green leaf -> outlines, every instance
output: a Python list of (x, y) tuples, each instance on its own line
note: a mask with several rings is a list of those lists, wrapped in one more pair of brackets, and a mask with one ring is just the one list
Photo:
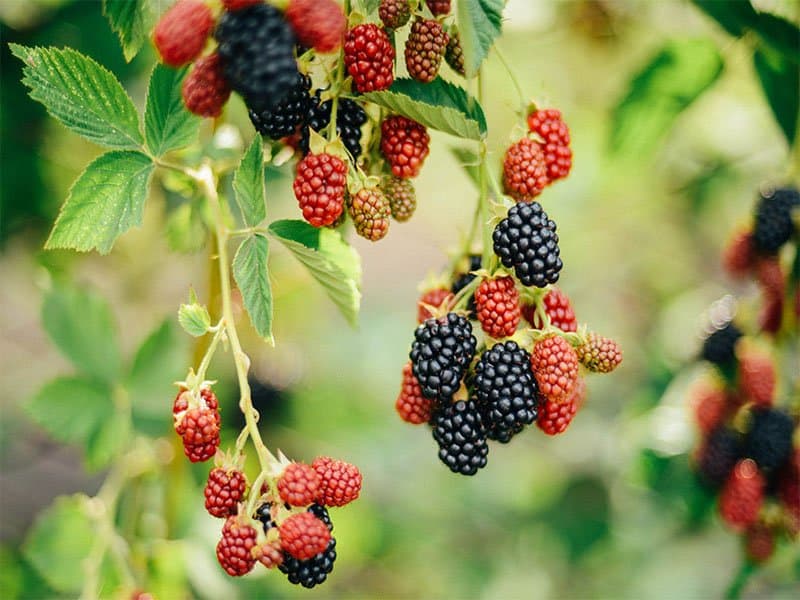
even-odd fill
[(242, 294), (243, 300), (253, 325), (259, 335), (274, 344), (272, 334), (273, 302), (268, 270), (268, 240), (262, 235), (257, 234), (248, 237), (243, 241), (238, 249), (233, 262), (233, 272), (235, 280)]
[(165, 406), (170, 404), (176, 393), (175, 381), (184, 378), (187, 369), (188, 357), (187, 339), (181, 332), (172, 317), (166, 319), (148, 335), (137, 350), (130, 367), (125, 386), (129, 396), (136, 426), (153, 435), (161, 434), (170, 425), (164, 418)]
[(797, 134), (798, 116), (800, 112), (800, 97), (797, 92), (800, 87), (800, 70), (783, 55), (768, 48), (755, 50), (754, 58), (754, 65), (762, 87), (776, 120), (787, 140), (789, 147), (793, 146)]
[(114, 321), (111, 311), (105, 300), (100, 297), (78, 289), (63, 287), (55, 287), (44, 299), (41, 316), (44, 329), (58, 348), (82, 372), (96, 379), (111, 383), (118, 378), (120, 370), (120, 355), (117, 343)]
[(126, 61), (130, 62), (138, 53), (148, 36), (152, 16), (149, 0), (103, 0), (103, 13), (108, 19), (112, 29), (118, 34)]
[(244, 223), (249, 227), (255, 227), (265, 219), (266, 215), (265, 204), (263, 150), (260, 136), (256, 136), (243, 157), (234, 175), (233, 184), (236, 201), (241, 211)]
[(359, 254), (346, 243), (338, 232), (325, 228), (316, 228), (301, 220), (281, 220), (271, 223), (268, 230), (281, 241), (309, 271), (312, 276), (324, 287), (328, 295), (338, 307), (347, 321), (352, 325), (356, 324), (360, 305), (361, 265)]
[(128, 414), (122, 414), (114, 413), (110, 418), (100, 425), (88, 441), (85, 454), (87, 470), (96, 471), (107, 467), (117, 458), (127, 446), (131, 433), (131, 420)]
[(25, 63), (22, 82), (30, 89), (30, 97), (43, 104), (50, 114), (68, 128), (95, 143), (117, 149), (139, 149), (142, 143), (138, 114), (131, 100), (113, 74), (93, 60), (72, 49), (30, 48), (10, 43), (11, 52)]
[(449, 148), (450, 152), (464, 170), (472, 182), (477, 186), (479, 185), (479, 172), (480, 158), (477, 153), (472, 150), (466, 148), (453, 146)]
[(668, 42), (656, 55), (631, 81), (627, 94), (615, 108), (612, 116), (610, 144), (613, 151), (638, 156), (650, 153), (670, 129), (678, 116), (718, 79), (723, 69), (723, 61), (714, 43), (705, 39), (687, 39)]
[(95, 248), (102, 254), (107, 254), (111, 249), (117, 237), (133, 226), (141, 225), (144, 206), (154, 165), (148, 157), (138, 152), (125, 152), (115, 151), (102, 155), (90, 164), (74, 183), (45, 245), (46, 250), (60, 248), (87, 251)]
[(768, 13), (761, 12), (753, 26), (753, 30), (757, 33), (763, 44), (782, 54), (783, 58), (796, 64), (800, 62), (800, 28), (795, 24), (781, 17)]
[(207, 235), (207, 231), (200, 208), (196, 202), (184, 202), (168, 215), (165, 226), (167, 241), (170, 249), (177, 252), (190, 253), (196, 252), (204, 247)]
[(154, 69), (150, 78), (145, 113), (145, 136), (148, 148), (156, 156), (162, 156), (169, 151), (188, 146), (196, 137), (202, 119), (187, 110), (182, 100), (181, 83), (186, 73), (186, 69), (177, 70), (158, 64)]
[(432, 83), (424, 84), (408, 78), (396, 79), (388, 90), (364, 94), (363, 98), (416, 121), (428, 127), (463, 138), (481, 140), (486, 136), (487, 128), (485, 117), (480, 104), (462, 88), (437, 77)]
[(481, 64), (486, 57), (496, 38), (501, 34), (502, 26), (502, 14), (505, 2), (501, 0), (460, 0), (457, 4), (457, 25), (464, 56), (464, 62), (466, 77), (472, 77), (476, 75)]
[(757, 19), (758, 15), (749, 0), (728, 0), (724, 1), (716, 0), (693, 0), (695, 5), (715, 20), (730, 34), (737, 37), (743, 36), (748, 27), (752, 25)]
[[(23, 545), (23, 554), (27, 561), (31, 563), (42, 578), (56, 591), (75, 597), (81, 592), (85, 577), (83, 562), (89, 555), (97, 537), (96, 525), (89, 517), (85, 509), (88, 500), (84, 495), (59, 496), (52, 505), (39, 514)], [(112, 574), (108, 564), (103, 563), (101, 570), (101, 585), (107, 593), (112, 587)]]
[(194, 337), (199, 337), (206, 334), (211, 324), (210, 320), (210, 316), (206, 307), (199, 304), (194, 303), (192, 304), (181, 304), (178, 315), (178, 320), (182, 328), (190, 335)]

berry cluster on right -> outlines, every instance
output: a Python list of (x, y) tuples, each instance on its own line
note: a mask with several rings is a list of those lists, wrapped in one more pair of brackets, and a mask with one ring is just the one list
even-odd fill
[[(800, 316), (800, 258), (797, 223), (800, 216), (800, 196), (794, 187), (767, 189), (759, 194), (751, 226), (736, 232), (723, 254), (723, 267), (736, 279), (755, 278), (762, 291), (760, 305), (717, 326), (704, 340), (700, 356), (711, 368), (690, 391), (693, 416), (700, 435), (694, 458), (694, 466), (700, 483), (718, 494), (717, 504), (720, 517), (729, 528), (741, 535), (746, 556), (753, 563), (767, 561), (783, 541), (796, 542), (800, 539), (800, 369), (796, 364)], [(784, 261), (792, 263), (794, 267), (784, 268)]]
[[(542, 143), (528, 138), (514, 146), (529, 146), (531, 154), (520, 158), (513, 146), (505, 157), (504, 178), (515, 204), (497, 194), (498, 207), (508, 207), (503, 217), (496, 217), (490, 246), (481, 254), (465, 255), (454, 261), (451, 270), (426, 283), (417, 308), (418, 322), (395, 407), (402, 420), (416, 425), (427, 424), (437, 445), (439, 458), (454, 474), (473, 475), (488, 464), (489, 440), (505, 444), (533, 423), (547, 435), (559, 435), (567, 429), (586, 398), (585, 372), (610, 373), (622, 362), (622, 351), (616, 342), (580, 327), (569, 298), (556, 284), (563, 266), (556, 224), (533, 197), (552, 181), (567, 175), (571, 166), (568, 129), (557, 110), (532, 110), (526, 120), (543, 139)], [(527, 160), (535, 154), (538, 164)]]

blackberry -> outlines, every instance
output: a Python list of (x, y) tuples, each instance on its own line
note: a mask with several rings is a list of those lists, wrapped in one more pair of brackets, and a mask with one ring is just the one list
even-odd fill
[(761, 195), (756, 210), (752, 241), (755, 248), (763, 254), (775, 254), (791, 237), (795, 228), (792, 216), (792, 210), (800, 205), (800, 192), (792, 187), (774, 189)]
[(311, 513), (324, 523), (327, 527), (329, 531), (333, 531), (333, 524), (327, 509), (323, 506), (319, 504), (314, 503), (306, 510)]
[(508, 268), (513, 267), (517, 277), (523, 285), (543, 288), (558, 281), (560, 271), (563, 265), (560, 255), (556, 223), (551, 220), (538, 202), (521, 202), (510, 208), (506, 217), (498, 223), (493, 232), (493, 248), (503, 265)]
[(719, 366), (724, 366), (732, 364), (736, 360), (735, 348), (737, 342), (743, 335), (740, 329), (732, 322), (728, 322), (725, 326), (715, 331), (706, 338), (703, 344), (701, 355), (703, 359)]
[(295, 41), (293, 31), (279, 10), (267, 3), (259, 3), (236, 11), (225, 11), (220, 18), (214, 35), (219, 45), (218, 50), (221, 60), (223, 73), (231, 88), (242, 96), (249, 108), (259, 111), (274, 109), (288, 94), (297, 81), (298, 71), (293, 51)]
[(700, 478), (703, 483), (712, 488), (718, 488), (723, 484), (730, 474), (736, 463), (742, 455), (742, 450), (739, 438), (735, 431), (726, 427), (719, 427), (710, 434), (701, 453), (698, 465)]
[(488, 448), (485, 431), (479, 411), (474, 401), (470, 400), (448, 404), (437, 411), (434, 415), (432, 423), (433, 427), (433, 436), (439, 447), (438, 457), (452, 472), (467, 475), (473, 475), (487, 464)]
[[(475, 271), (481, 269), (481, 255), (469, 255), (469, 267), (468, 272), (458, 274), (455, 279), (451, 287), (451, 291), (454, 295), (471, 283), (477, 277), (469, 271)], [(471, 294), (467, 304), (468, 315), (471, 320), (476, 318), (476, 304), (474, 294)]]
[(333, 569), (337, 554), (335, 549), (336, 543), (335, 538), (331, 538), (326, 549), (318, 555), (306, 560), (299, 560), (284, 552), (283, 560), (278, 569), (286, 575), (290, 583), (299, 584), (306, 588), (311, 588), (324, 582)]
[(751, 426), (745, 440), (744, 455), (753, 459), (762, 470), (771, 471), (778, 468), (785, 462), (792, 452), (792, 440), (794, 428), (794, 424), (790, 416), (782, 411), (773, 409), (753, 410)]
[(271, 515), (271, 503), (267, 502), (260, 505), (257, 509), (253, 517), (262, 523), (264, 533), (266, 534), (269, 529), (277, 526)]
[[(362, 154), (361, 140), (361, 128), (367, 121), (368, 117), (363, 108), (353, 100), (346, 98), (340, 98), (337, 110), (337, 133), (341, 138), (347, 150), (355, 160)], [(328, 126), (330, 122), (332, 107), (332, 101), (328, 100), (319, 105), (318, 101), (312, 101), (306, 124), (302, 131), (300, 147), (304, 154), (309, 151), (310, 128), (318, 132)]]
[(259, 111), (251, 108), (248, 113), (251, 121), (259, 133), (271, 139), (276, 140), (292, 135), (305, 122), (312, 105), (312, 100), (309, 92), (311, 85), (310, 77), (298, 73), (295, 82), (289, 91), (287, 96), (272, 109), (266, 109)]
[(513, 341), (508, 341), (497, 345), (483, 353), (475, 368), (472, 380), (472, 389), (483, 420), (488, 438), (505, 444), (526, 425), (532, 424), (536, 420), (539, 400), (538, 389), (530, 367), (530, 354)]
[(464, 374), (473, 358), (477, 343), (470, 322), (464, 317), (451, 312), (439, 319), (429, 318), (415, 330), (415, 337), (410, 354), (413, 374), (419, 382), (422, 393), (425, 397), (443, 402), (449, 400), (459, 388)]

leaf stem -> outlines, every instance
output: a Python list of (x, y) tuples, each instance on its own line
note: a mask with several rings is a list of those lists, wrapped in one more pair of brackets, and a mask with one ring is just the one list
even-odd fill
[(519, 97), (519, 98), (523, 113), (524, 113), (527, 107), (528, 101), (518, 80), (501, 50), (496, 43), (494, 49), (496, 55), (502, 64), (513, 84)]
[(201, 383), (204, 379), (211, 360), (215, 353), (216, 348), (220, 339), (226, 331), (224, 317), (218, 323), (215, 329), (213, 337), (197, 370), (197, 380)]

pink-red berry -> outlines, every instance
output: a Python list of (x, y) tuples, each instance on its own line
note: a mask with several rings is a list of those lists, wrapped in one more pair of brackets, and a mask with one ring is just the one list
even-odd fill
[(319, 492), (320, 481), (315, 470), (309, 465), (298, 462), (293, 462), (286, 467), (277, 482), (278, 492), (282, 500), (292, 506), (303, 507), (315, 503)]
[(742, 531), (756, 522), (764, 497), (765, 480), (754, 461), (750, 459), (745, 459), (738, 462), (722, 488), (719, 499), (719, 511), (722, 518), (733, 530)]
[(424, 126), (408, 118), (398, 115), (394, 115), (385, 119), (381, 125), (381, 150), (389, 165), (394, 176), (402, 178), (411, 178), (417, 176), (429, 152), (430, 138)]
[(171, 8), (166, 11), (157, 24), (154, 31), (154, 43), (164, 63), (174, 67), (185, 65), (195, 59), (202, 51), (214, 25), (214, 21), (210, 8), (200, 0), (179, 0)]
[(264, 2), (264, 0), (222, 0), (222, 3), (226, 10), (233, 11), (240, 10), (247, 7)]
[(577, 411), (577, 404), (571, 395), (567, 400), (558, 402), (548, 399), (540, 404), (538, 417), (536, 423), (538, 428), (548, 435), (556, 435), (564, 432), (570, 424)]
[(333, 224), (343, 212), (347, 172), (347, 166), (343, 160), (335, 156), (325, 153), (308, 155), (298, 164), (296, 176), (293, 185), (293, 189), (305, 220), (315, 227), (327, 226)]
[(443, 29), (439, 21), (417, 18), (412, 25), (410, 33), (406, 41), (404, 53), (407, 70), (411, 77), (423, 83), (429, 83), (436, 78), (450, 37)]
[(505, 191), (517, 201), (532, 201), (549, 183), (549, 179), (543, 150), (541, 144), (526, 137), (511, 145), (505, 154), (503, 169), (503, 176)]
[(754, 266), (755, 258), (755, 251), (752, 241), (752, 231), (743, 229), (736, 232), (731, 238), (723, 251), (722, 262), (724, 269), (733, 277), (740, 278), (749, 274)]
[(283, 561), (283, 552), (279, 540), (276, 540), (271, 542), (266, 542), (254, 547), (252, 553), (255, 559), (262, 564), (265, 568), (269, 569), (277, 567), (281, 565)]
[(727, 412), (727, 396), (724, 390), (718, 386), (707, 382), (703, 382), (691, 389), (691, 404), (694, 414), (695, 420), (701, 432), (705, 435), (710, 434), (723, 420)]
[(761, 522), (757, 522), (746, 529), (745, 536), (745, 552), (750, 560), (756, 563), (761, 563), (767, 560), (773, 555), (775, 548), (775, 536), (773, 531), (765, 524)]
[[(577, 331), (578, 323), (577, 318), (572, 307), (569, 297), (557, 287), (552, 287), (543, 298), (544, 308), (546, 314), (550, 320), (551, 325), (565, 332), (573, 332)], [(544, 325), (536, 314), (536, 308), (535, 304), (527, 304), (522, 307), (523, 316), (535, 329), (543, 329)]]
[(352, 78), (355, 89), (362, 93), (384, 90), (390, 87), (394, 79), (393, 71), (395, 55), (395, 51), (386, 32), (375, 24), (360, 24), (348, 31), (346, 35), (344, 47), (344, 60), (349, 74)]
[(246, 475), (237, 469), (228, 469), (217, 467), (210, 471), (204, 491), (206, 509), (213, 517), (224, 518), (237, 514), (238, 504), (244, 501), (247, 487)]
[(232, 576), (242, 576), (251, 571), (257, 561), (252, 552), (257, 543), (257, 531), (250, 525), (241, 521), (240, 517), (232, 516), (227, 519), (223, 527), (221, 539), (217, 545), (216, 551), (218, 562), (227, 573)]
[(448, 289), (440, 287), (426, 291), (420, 298), (417, 304), (417, 320), (418, 324), (422, 323), (433, 315), (427, 307), (428, 306), (439, 308), (452, 299), (454, 294)]
[(531, 353), (531, 366), (540, 391), (545, 398), (554, 402), (561, 402), (568, 399), (572, 391), (578, 376), (578, 358), (576, 352), (568, 342), (559, 336), (554, 335), (545, 338), (535, 343)]
[(188, 75), (184, 80), (182, 86), (182, 96), (185, 105), (190, 112), (203, 117), (218, 117), (230, 96), (231, 91), (224, 77), (218, 54), (214, 53), (197, 61)]
[(282, 549), (295, 558), (302, 560), (307, 560), (324, 551), (331, 539), (330, 532), (325, 524), (310, 512), (295, 513), (287, 518), (279, 525), (280, 540)]
[(416, 378), (413, 374), (411, 362), (407, 362), (403, 367), (401, 388), (396, 401), (395, 406), (396, 410), (402, 419), (407, 422), (413, 424), (421, 424), (430, 421), (432, 410), (432, 401), (422, 395), (421, 388)]
[(302, 46), (313, 48), (317, 51), (323, 53), (329, 53), (339, 48), (345, 33), (347, 21), (340, 5), (334, 0), (290, 0), (285, 12), (285, 17), (294, 30), (298, 41)]
[(519, 295), (512, 277), (507, 276), (491, 279), (484, 279), (474, 293), (477, 316), (483, 330), (489, 336), (496, 339), (511, 336), (516, 330), (521, 318)]
[(377, 188), (363, 188), (351, 197), (348, 204), (348, 212), (352, 220), (357, 234), (364, 238), (374, 242), (379, 240), (386, 236), (390, 227), (391, 208), (388, 200), (381, 190)]
[(535, 132), (544, 140), (543, 149), (548, 178), (550, 182), (566, 177), (569, 173), (572, 165), (572, 152), (570, 148), (570, 135), (568, 127), (564, 121), (560, 111), (555, 109), (544, 109), (531, 112), (528, 116), (527, 120), (530, 131)]
[(362, 482), (362, 475), (357, 467), (346, 462), (323, 456), (317, 458), (313, 461), (312, 466), (321, 480), (320, 491), (318, 502), (325, 506), (343, 506), (356, 499), (360, 493)]
[(200, 390), (199, 398), (194, 399), (190, 391), (184, 389), (179, 392), (173, 404), (174, 427), (176, 431), (182, 438), (185, 453), (191, 462), (203, 462), (214, 456), (220, 443), (219, 433), (221, 424), (218, 401), (214, 393), (208, 387)]
[(753, 350), (745, 350), (739, 353), (739, 387), (742, 393), (750, 400), (760, 406), (768, 407), (772, 405), (774, 397), (776, 382), (776, 374), (773, 362), (769, 356)]

